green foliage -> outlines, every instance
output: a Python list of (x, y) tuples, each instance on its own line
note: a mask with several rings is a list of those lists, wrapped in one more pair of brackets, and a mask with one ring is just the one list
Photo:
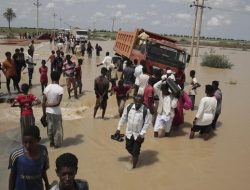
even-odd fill
[(226, 69), (224, 68), (232, 69), (230, 68), (234, 65), (232, 64), (231, 64), (227, 56), (223, 55), (216, 55), (215, 52), (211, 51), (210, 50), (210, 54), (206, 53), (205, 54), (202, 58), (202, 60), (201, 65), (204, 66), (216, 68), (221, 68)]
[(6, 12), (3, 13), (3, 15), (6, 19), (8, 22), (9, 28), (10, 30), (10, 23), (15, 17), (16, 19), (16, 15), (12, 8), (8, 8), (7, 7)]
[(10, 32), (6, 35), (6, 39), (15, 39), (16, 38), (14, 34), (15, 33)]

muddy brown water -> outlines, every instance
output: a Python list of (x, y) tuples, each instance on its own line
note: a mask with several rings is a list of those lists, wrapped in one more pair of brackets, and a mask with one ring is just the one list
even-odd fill
[[(79, 167), (77, 178), (83, 178), (89, 181), (90, 189), (97, 190), (118, 190), (152, 189), (163, 190), (167, 189), (176, 190), (189, 190), (193, 189), (214, 190), (232, 190), (237, 189), (246, 190), (250, 188), (249, 182), (250, 170), (250, 142), (249, 138), (250, 130), (250, 101), (249, 97), (250, 69), (250, 52), (231, 49), (215, 48), (216, 52), (227, 55), (234, 65), (231, 70), (214, 69), (205, 67), (196, 66), (197, 78), (202, 85), (198, 92), (196, 100), (196, 106), (204, 93), (204, 85), (214, 80), (219, 80), (223, 95), (222, 113), (219, 119), (218, 128), (212, 135), (210, 141), (204, 142), (198, 135), (191, 141), (188, 137), (192, 121), (196, 112), (185, 111), (185, 123), (172, 133), (171, 138), (153, 139), (151, 126), (142, 147), (141, 157), (137, 169), (129, 170), (127, 166), (129, 159), (124, 143), (119, 143), (111, 140), (110, 135), (114, 133), (118, 122), (115, 96), (109, 97), (107, 112), (105, 120), (100, 119), (100, 111), (97, 115), (97, 119), (92, 118), (95, 99), (93, 89), (93, 80), (101, 71), (95, 65), (101, 62), (106, 51), (112, 52), (113, 41), (98, 42), (103, 47), (102, 56), (96, 59), (95, 54), (92, 59), (88, 59), (85, 54), (83, 69), (83, 82), (85, 93), (79, 100), (68, 100), (64, 85), (65, 94), (62, 101), (64, 136), (63, 147), (56, 150), (49, 148), (50, 166), (48, 173), (50, 182), (58, 180), (55, 171), (55, 160), (58, 155), (67, 152), (75, 153), (79, 160)], [(9, 104), (3, 103), (0, 108), (0, 189), (7, 189), (9, 172), (7, 168), (9, 155), (12, 150), (20, 145), (19, 128), (19, 108), (10, 108)], [(35, 62), (40, 63), (42, 59), (48, 59), (50, 48), (48, 43), (36, 44)], [(34, 110), (37, 125), (41, 128), (42, 139), (41, 143), (48, 145), (46, 131), (39, 122), (42, 112), (38, 105)], [(32, 91), (37, 97), (41, 97), (38, 71), (36, 66)], [(8, 50), (15, 51), (13, 46), (0, 45), (0, 59), (4, 61), (4, 52)], [(27, 73), (23, 75), (22, 82), (28, 82)], [(209, 48), (201, 48), (200, 53), (209, 52)], [(1, 93), (6, 91), (5, 83), (2, 83)], [(59, 83), (66, 85), (63, 77)], [(187, 73), (194, 65), (188, 65)], [(236, 82), (235, 86), (229, 83)], [(94, 46), (96, 42), (92, 42)]]

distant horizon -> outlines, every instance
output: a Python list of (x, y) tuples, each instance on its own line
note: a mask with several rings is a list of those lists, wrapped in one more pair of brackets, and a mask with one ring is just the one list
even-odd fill
[[(243, 41), (250, 42), (250, 40), (241, 39), (231, 38), (224, 38), (213, 36), (204, 36), (202, 35), (201, 37), (202, 39), (207, 38), (211, 39), (210, 40), (214, 39), (215, 40), (226, 40)], [(167, 33), (158, 33), (161, 35), (173, 36), (174, 35), (177, 37), (187, 37), (191, 38), (192, 37), (191, 35), (183, 34)], [(32, 27), (22, 26), (18, 27), (14, 26), (11, 26), (11, 28), (17, 28), (26, 29), (24, 28), (30, 29), (34, 29), (35, 31), (36, 27)], [(105, 31), (106, 32), (112, 32), (112, 31), (105, 29), (96, 29), (97, 32)], [(53, 30), (53, 28), (38, 27), (40, 28), (38, 29)], [(68, 28), (57, 28), (54, 30), (71, 30)], [(5, 28), (3, 29), (8, 29), (8, 26), (0, 26), (0, 29)], [(127, 30), (125, 31), (129, 31), (133, 32), (135, 30)], [(120, 30), (114, 30), (114, 32), (118, 32)], [(150, 30), (152, 32), (156, 32), (151, 30)], [(94, 29), (90, 30), (93, 31), (93, 30)], [(84, 28), (79, 28), (82, 29)]]
[[(128, 31), (132, 31), (136, 28), (141, 28), (158, 33), (164, 33), (182, 35), (192, 35), (194, 19), (195, 8), (189, 6), (193, 4), (193, 0), (157, 0), (151, 1), (133, 0), (118, 0), (120, 1), (109, 0), (40, 0), (41, 5), (39, 8), (39, 27), (44, 28), (53, 28), (55, 23), (55, 28), (68, 28), (71, 26), (78, 26), (81, 28), (95, 28), (98, 30), (102, 29), (111, 31), (112, 29), (117, 30), (121, 28)], [(204, 2), (206, 7), (211, 7), (211, 9), (205, 8), (202, 21), (202, 25), (201, 36), (213, 36), (217, 38), (235, 39), (250, 40), (250, 25), (246, 24), (250, 16), (250, 4), (249, 0), (209, 0)], [(37, 9), (33, 4), (37, 0), (0, 0), (0, 26), (7, 26), (7, 21), (2, 15), (7, 8), (12, 8), (17, 17), (11, 22), (11, 26), (19, 27), (23, 26), (32, 27), (36, 27)], [(53, 14), (57, 15), (54, 18)]]

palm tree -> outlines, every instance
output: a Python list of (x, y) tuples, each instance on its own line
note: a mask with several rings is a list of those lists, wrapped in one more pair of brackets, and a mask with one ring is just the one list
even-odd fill
[(10, 30), (11, 30), (10, 26), (10, 22), (15, 18), (16, 18), (16, 15), (12, 8), (8, 8), (7, 7), (6, 12), (3, 13), (3, 15), (6, 19), (8, 21), (9, 29)]

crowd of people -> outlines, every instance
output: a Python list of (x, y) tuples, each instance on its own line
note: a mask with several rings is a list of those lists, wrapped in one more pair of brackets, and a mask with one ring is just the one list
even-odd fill
[[(84, 40), (78, 40), (73, 36), (69, 34), (61, 34), (56, 37), (55, 40), (58, 51), (59, 50), (66, 53), (67, 54), (71, 53), (80, 56), (84, 56), (86, 51), (89, 59), (90, 57), (91, 59), (93, 50), (95, 49), (97, 58), (99, 55), (100, 57), (100, 53), (102, 50), (102, 48), (97, 42), (94, 48), (90, 41)], [(52, 38), (50, 41), (51, 45), (52, 43)]]
[[(194, 110), (195, 106), (195, 96), (197, 93), (197, 89), (201, 86), (195, 76), (195, 70), (190, 70), (190, 82), (186, 93), (184, 89), (185, 76), (181, 75), (179, 70), (176, 74), (169, 68), (162, 70), (154, 70), (152, 77), (146, 74), (146, 66), (144, 60), (139, 61), (136, 59), (132, 61), (127, 59), (116, 61), (112, 61), (108, 51), (103, 61), (99, 66), (103, 65), (100, 76), (96, 78), (95, 83), (96, 104), (94, 110), (94, 119), (99, 106), (102, 110), (102, 117), (104, 119), (109, 93), (111, 91), (110, 95), (116, 93), (118, 112), (121, 118), (119, 122), (117, 130), (112, 138), (119, 141), (122, 141), (120, 130), (123, 124), (127, 123), (125, 138), (126, 142), (126, 148), (132, 156), (132, 168), (135, 168), (139, 157), (141, 145), (144, 141), (144, 137), (151, 123), (154, 128), (154, 137), (170, 137), (172, 129), (184, 123), (184, 118), (183, 109), (188, 110)], [(216, 123), (221, 110), (222, 93), (218, 87), (220, 82), (214, 80), (211, 84), (205, 85), (205, 92), (206, 96), (201, 99), (190, 133), (190, 139), (194, 138), (195, 131), (204, 136), (204, 140), (208, 140), (212, 129), (216, 129)], [(129, 95), (133, 89), (134, 103), (130, 104), (125, 107), (126, 100), (128, 99)], [(117, 73), (120, 67), (122, 63), (122, 72), (119, 81)], [(109, 83), (112, 83), (111, 90), (109, 90)], [(118, 79), (118, 85), (115, 84)]]
[[(56, 161), (56, 172), (59, 178), (59, 183), (52, 187), (50, 187), (46, 171), (49, 168), (48, 153), (46, 146), (39, 144), (41, 138), (39, 129), (35, 124), (35, 118), (33, 113), (32, 106), (42, 103), (43, 115), (41, 119), (42, 124), (47, 127), (47, 131), (50, 147), (59, 148), (63, 146), (63, 128), (62, 124), (63, 120), (60, 106), (64, 92), (63, 88), (59, 83), (62, 74), (65, 77), (67, 86), (68, 98), (71, 99), (71, 92), (74, 91), (74, 97), (78, 100), (78, 94), (83, 93), (82, 84), (82, 71), (81, 66), (84, 59), (78, 59), (78, 66), (71, 58), (80, 44), (76, 44), (70, 53), (67, 48), (68, 41), (64, 40), (62, 50), (59, 44), (56, 51), (52, 50), (51, 54), (47, 60), (42, 60), (41, 65), (38, 70), (40, 75), (41, 91), (43, 95), (42, 101), (32, 94), (29, 94), (29, 89), (32, 88), (32, 77), (34, 70), (35, 63), (33, 61), (34, 51), (35, 51), (33, 39), (29, 45), (27, 59), (25, 57), (23, 48), (17, 49), (12, 57), (10, 52), (5, 53), (6, 59), (2, 64), (1, 68), (6, 78), (6, 82), (8, 93), (11, 94), (10, 87), (10, 80), (13, 80), (13, 84), (18, 93), (12, 105), (21, 107), (20, 125), (23, 147), (13, 152), (10, 156), (10, 160), (9, 169), (11, 170), (9, 180), (9, 189), (43, 189), (43, 180), (46, 188), (55, 190), (64, 189), (81, 189), (85, 190), (89, 188), (87, 181), (74, 179), (77, 172), (77, 160), (76, 156), (70, 153), (65, 153), (58, 157)], [(132, 168), (136, 168), (140, 153), (140, 149), (150, 125), (153, 125), (154, 137), (157, 138), (171, 136), (171, 131), (176, 127), (184, 123), (184, 118), (183, 109), (188, 110), (194, 110), (195, 106), (195, 97), (197, 90), (201, 85), (196, 78), (194, 69), (190, 71), (190, 81), (187, 92), (184, 91), (185, 77), (180, 69), (175, 73), (170, 67), (165, 69), (154, 69), (152, 75), (147, 74), (147, 66), (144, 60), (130, 60), (126, 58), (120, 58), (116, 59), (111, 57), (107, 51), (103, 61), (96, 66), (102, 66), (100, 75), (94, 81), (94, 88), (96, 99), (93, 116), (95, 119), (99, 107), (102, 111), (101, 118), (105, 118), (105, 114), (108, 103), (109, 96), (116, 95), (118, 111), (120, 118), (117, 129), (112, 138), (119, 141), (123, 140), (121, 132), (120, 132), (123, 125), (127, 124), (125, 136), (127, 150), (132, 157)], [(198, 132), (204, 136), (204, 140), (208, 140), (210, 132), (215, 129), (217, 120), (221, 112), (222, 96), (218, 81), (214, 81), (210, 84), (205, 85), (205, 96), (201, 100), (190, 131), (190, 139), (194, 138), (195, 132)], [(29, 84), (23, 83), (19, 89), (22, 70), (28, 67), (29, 80)], [(49, 70), (46, 64), (50, 62), (50, 72), (51, 84), (48, 84), (48, 74)], [(127, 104), (125, 103), (133, 95), (133, 103)], [(85, 56), (83, 52), (80, 46), (81, 55)], [(98, 57), (101, 53), (96, 51)], [(96, 49), (100, 46), (97, 44)], [(62, 42), (59, 40), (58, 44)], [(66, 54), (64, 57), (64, 50)]]

